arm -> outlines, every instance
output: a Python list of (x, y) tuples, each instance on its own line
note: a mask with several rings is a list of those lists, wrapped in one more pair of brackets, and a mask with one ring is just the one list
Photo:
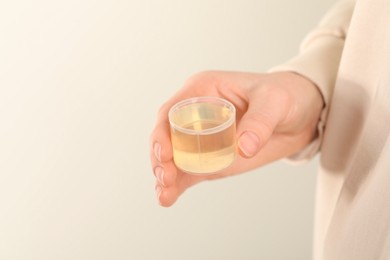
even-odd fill
[[(282, 158), (309, 154), (305, 159), (317, 151), (321, 138), (316, 138), (318, 130), (321, 135), (343, 47), (350, 17), (352, 12), (353, 2), (345, 0), (336, 5), (325, 17), (318, 28), (309, 35), (303, 44), (300, 54), (285, 64), (275, 69), (284, 72), (277, 72), (265, 74), (255, 73), (225, 72), (207, 72), (198, 74), (190, 78), (181, 89), (162, 106), (158, 114), (156, 124), (151, 134), (150, 141), (150, 156), (152, 168), (156, 178), (156, 191), (159, 203), (164, 206), (171, 206), (182, 193), (190, 187), (205, 180), (212, 180), (238, 174), (253, 169)], [(231, 166), (214, 175), (204, 176), (196, 176), (187, 174), (178, 169), (174, 163), (170, 135), (168, 116), (168, 109), (177, 102), (195, 96), (219, 96), (232, 102), (237, 110), (237, 142), (240, 155)]]
[(322, 95), (324, 102), (324, 107), (318, 125), (318, 137), (312, 142), (302, 151), (290, 157), (293, 161), (304, 161), (314, 156), (320, 147), (330, 102), (332, 97), (339, 65), (353, 11), (356, 0), (341, 0), (336, 3), (326, 14), (315, 29), (305, 38), (300, 47), (300, 53), (286, 63), (271, 69), (271, 71), (287, 71), (294, 72), (303, 76), (312, 81), (319, 89)]

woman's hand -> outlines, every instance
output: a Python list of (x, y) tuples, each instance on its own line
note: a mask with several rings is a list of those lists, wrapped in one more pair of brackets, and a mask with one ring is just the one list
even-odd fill
[[(163, 105), (159, 111), (156, 124), (150, 139), (150, 157), (153, 170), (157, 180), (156, 191), (159, 202), (162, 206), (171, 206), (187, 188), (204, 180), (210, 180), (235, 175), (255, 168), (275, 160), (286, 157), (298, 152), (314, 139), (316, 135), (316, 128), (323, 105), (322, 97), (317, 87), (310, 81), (304, 77), (290, 72), (281, 72), (266, 74), (245, 73), (237, 72), (221, 72), (212, 71), (196, 74), (185, 83), (184, 87)], [(201, 176), (184, 173), (175, 166), (173, 159), (173, 154), (170, 137), (170, 127), (168, 119), (168, 111), (176, 103), (184, 99), (197, 96), (217, 96), (228, 100), (235, 105), (237, 114), (237, 142), (240, 155), (231, 166), (214, 175)]]

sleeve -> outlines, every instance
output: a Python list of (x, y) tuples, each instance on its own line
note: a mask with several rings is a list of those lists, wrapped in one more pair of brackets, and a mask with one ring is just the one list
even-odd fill
[(301, 151), (294, 155), (288, 158), (289, 161), (298, 163), (307, 161), (316, 155), (320, 148), (322, 140), (330, 102), (332, 96), (344, 44), (355, 4), (356, 0), (339, 0), (325, 15), (320, 22), (317, 28), (316, 28), (308, 34), (301, 44), (299, 54), (284, 64), (272, 68), (269, 72), (282, 71), (290, 71), (301, 75), (309, 79), (319, 88), (324, 100), (324, 107), (318, 125), (318, 137)]

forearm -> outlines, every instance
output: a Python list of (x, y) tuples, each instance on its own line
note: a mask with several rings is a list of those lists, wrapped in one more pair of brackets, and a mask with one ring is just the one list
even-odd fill
[(297, 73), (305, 77), (314, 83), (321, 93), (323, 99), (324, 105), (320, 118), (317, 125), (317, 134), (318, 138), (311, 143), (301, 152), (289, 158), (298, 161), (304, 161), (313, 157), (320, 148), (324, 129), (327, 117), (330, 100), (331, 100), (344, 45), (353, 11), (356, 0), (342, 0), (335, 4), (322, 19), (317, 28), (310, 32), (301, 45), (299, 54), (284, 64), (278, 66), (270, 70), (271, 72), (280, 71), (288, 71)]
[(289, 61), (274, 68), (270, 71), (293, 71), (306, 77), (316, 84), (323, 96), (326, 105), (328, 104), (332, 95), (343, 48), (348, 31), (349, 24), (352, 16), (355, 0), (344, 0), (336, 3), (322, 19), (317, 28), (310, 32), (300, 46), (300, 53)]

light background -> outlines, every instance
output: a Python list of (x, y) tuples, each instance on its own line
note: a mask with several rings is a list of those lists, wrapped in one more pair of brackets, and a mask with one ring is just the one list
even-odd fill
[(44, 260), (81, 259), (134, 259), (193, 260), (281, 259), (311, 259), (316, 161), (299, 167), (279, 162), (240, 176), (220, 181), (205, 183), (188, 190), (172, 208), (161, 208), (155, 200), (154, 181), (148, 158), (148, 140), (159, 106), (178, 89), (187, 77), (196, 72), (209, 69), (261, 72), (286, 60), (297, 52), (299, 43), (307, 32), (315, 26), (333, 0), (314, 1), (302, 0), (247, 0), (237, 1), (215, 0), (182, 1), (178, 0), (114, 1), (1, 1), (0, 6), (0, 259)]

